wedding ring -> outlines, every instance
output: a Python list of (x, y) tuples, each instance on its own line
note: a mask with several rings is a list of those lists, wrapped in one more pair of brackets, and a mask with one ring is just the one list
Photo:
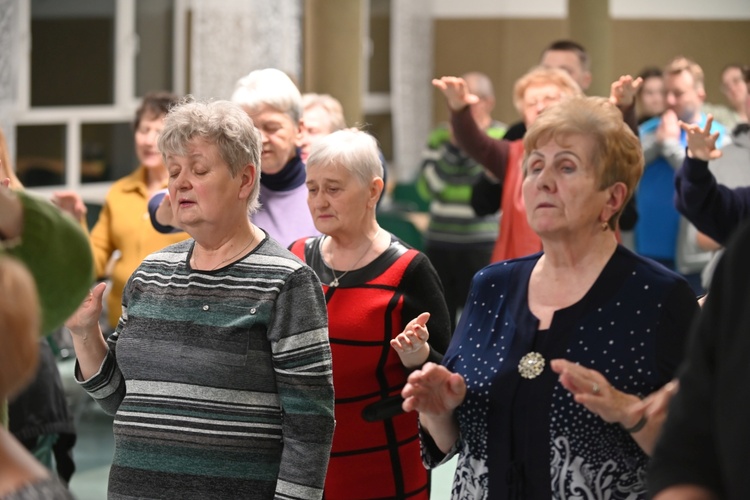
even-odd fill
[(594, 382), (592, 386), (592, 392), (594, 395), (598, 395), (600, 392), (600, 387), (598, 383)]

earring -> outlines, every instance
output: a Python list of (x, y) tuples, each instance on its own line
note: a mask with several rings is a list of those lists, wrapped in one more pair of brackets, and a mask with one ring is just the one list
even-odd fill
[(606, 222), (602, 222), (601, 224), (601, 228), (602, 232), (606, 232), (609, 228), (609, 224)]

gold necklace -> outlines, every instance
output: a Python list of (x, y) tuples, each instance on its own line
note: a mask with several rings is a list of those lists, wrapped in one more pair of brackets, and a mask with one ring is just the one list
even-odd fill
[[(379, 234), (381, 228), (379, 228), (365, 251), (353, 265), (350, 269), (346, 271), (339, 276), (337, 276), (332, 266), (328, 266), (334, 278), (329, 285), (331, 287), (338, 287), (342, 278), (351, 271), (355, 269), (359, 263), (371, 249)], [(333, 257), (332, 252), (330, 252), (331, 257)]]
[[(211, 269), (207, 269), (208, 271), (212, 271), (218, 268), (225, 263), (230, 261), (234, 259), (243, 253), (255, 240), (255, 231), (252, 232), (252, 237), (248, 244), (244, 247), (237, 253), (230, 257), (221, 261)], [(195, 252), (192, 260), (195, 262)]]

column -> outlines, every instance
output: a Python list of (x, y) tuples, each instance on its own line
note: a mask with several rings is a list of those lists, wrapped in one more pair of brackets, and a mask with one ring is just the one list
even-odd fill
[(568, 13), (570, 38), (580, 43), (587, 49), (590, 59), (593, 80), (588, 92), (590, 95), (609, 96), (610, 86), (614, 78), (613, 71), (612, 23), (609, 13), (609, 0), (568, 0)]

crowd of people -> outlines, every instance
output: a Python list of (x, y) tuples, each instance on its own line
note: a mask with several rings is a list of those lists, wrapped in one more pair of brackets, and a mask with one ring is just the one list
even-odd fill
[[(54, 361), (39, 353), (40, 340), (64, 322), (76, 354), (75, 379), (113, 420), (114, 445), (107, 498), (430, 499), (432, 469), (456, 457), (452, 499), (613, 499), (742, 498), (746, 490), (743, 383), (747, 379), (744, 300), (750, 211), (750, 70), (741, 64), (728, 64), (720, 76), (730, 110), (709, 114), (701, 65), (683, 56), (614, 81), (608, 97), (586, 96), (592, 77), (587, 51), (575, 41), (559, 40), (546, 47), (535, 66), (516, 80), (512, 98), (521, 121), (494, 119), (495, 94), (490, 78), (478, 71), (432, 80), (447, 104), (451, 119), (430, 134), (416, 189), (430, 204), (424, 254), (380, 226), (377, 215), (386, 187), (387, 163), (373, 135), (346, 124), (341, 103), (327, 94), (303, 94), (287, 73), (269, 67), (240, 78), (229, 100), (147, 92), (136, 112), (132, 130), (139, 167), (112, 185), (96, 223), (89, 231), (84, 202), (79, 193), (59, 191), (49, 201), (26, 193), (14, 175), (4, 138), (0, 135), (0, 293), (0, 329), (6, 348), (0, 354), (0, 499), (72, 498), (66, 486), (73, 471), (36, 459), (69, 429), (52, 426), (27, 441), (8, 424), (7, 406), (35, 380), (55, 382)], [(9, 412), (16, 429), (35, 410)], [(32, 396), (35, 405), (62, 405)]]

